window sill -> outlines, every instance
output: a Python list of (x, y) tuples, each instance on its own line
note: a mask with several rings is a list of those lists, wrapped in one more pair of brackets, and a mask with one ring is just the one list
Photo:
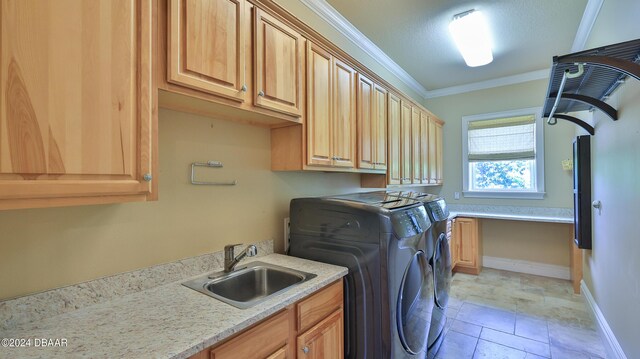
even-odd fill
[(464, 197), (473, 198), (485, 198), (508, 199), (527, 199), (540, 200), (544, 198), (545, 192), (519, 192), (483, 191), (464, 191), (463, 194)]

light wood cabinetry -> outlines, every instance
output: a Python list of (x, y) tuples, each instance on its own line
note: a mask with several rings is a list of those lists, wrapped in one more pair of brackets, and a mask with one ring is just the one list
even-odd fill
[(421, 141), (420, 148), (421, 168), (420, 175), (420, 183), (425, 184), (429, 184), (429, 162), (430, 164), (429, 155), (429, 138), (428, 134), (429, 128), (429, 118), (428, 114), (421, 110), (420, 115), (420, 137)]
[(420, 111), (417, 107), (412, 108), (411, 127), (411, 174), (412, 172), (411, 183), (414, 184), (421, 184), (422, 180), (422, 169), (423, 165), (422, 162), (421, 145), (422, 141), (421, 136), (421, 128)]
[(480, 221), (475, 218), (470, 218), (458, 217), (453, 220), (452, 229), (452, 237), (453, 243), (451, 244), (452, 254), (452, 258), (455, 258), (455, 264), (454, 271), (477, 275), (481, 272), (482, 264), (481, 241)]
[(308, 112), (306, 121), (307, 135), (307, 165), (342, 167), (353, 168), (355, 164), (356, 140), (356, 73), (350, 66), (334, 57), (329, 53), (316, 45), (309, 42), (307, 46), (307, 102)]
[(443, 122), (435, 117), (429, 117), (429, 131), (428, 135), (429, 151), (429, 157), (428, 161), (429, 169), (429, 183), (438, 185), (443, 183)]
[(400, 135), (400, 166), (401, 184), (412, 184), (412, 160), (411, 153), (412, 155), (411, 139), (412, 131), (411, 133), (412, 117), (412, 107), (410, 103), (404, 100), (401, 100)]
[(399, 97), (392, 93), (388, 93), (388, 170), (387, 175), (389, 184), (396, 185), (401, 184), (402, 179), (401, 170), (401, 118), (401, 101)]
[(113, 0), (96, 7), (83, 0), (71, 0), (64, 3), (2, 0), (0, 4), (1, 44), (0, 55), (0, 209), (59, 206), (153, 199), (155, 194), (152, 188), (155, 171), (153, 150), (157, 136), (152, 78), (151, 41), (153, 4), (151, 0)]
[(339, 280), (303, 299), (229, 339), (222, 343), (206, 349), (190, 357), (190, 359), (264, 358), (269, 359), (296, 358), (309, 358), (342, 359), (344, 355), (343, 292), (343, 282)]
[(358, 153), (358, 168), (363, 168), (375, 170), (385, 173), (387, 168), (387, 101), (386, 97), (387, 91), (359, 73), (358, 77), (357, 100), (357, 131)]
[(343, 314), (342, 310), (337, 310), (310, 329), (297, 337), (297, 358), (328, 359), (340, 359), (344, 357), (344, 351), (336, 348), (344, 348)]
[(287, 354), (290, 345), (294, 345), (293, 343), (289, 343), (290, 333), (293, 330), (290, 319), (291, 315), (290, 310), (286, 309), (279, 313), (256, 325), (239, 335), (221, 345), (210, 350), (209, 358), (215, 359), (256, 358), (277, 358)]
[(255, 86), (254, 93), (255, 105), (258, 106), (298, 117), (302, 115), (302, 92), (303, 88), (302, 79), (304, 59), (305, 39), (295, 30), (256, 7), (254, 11), (254, 64)]
[(247, 96), (247, 81), (245, 67), (245, 39), (250, 28), (246, 18), (245, 0), (169, 0), (168, 24), (169, 50), (167, 63), (168, 81), (173, 83), (238, 101), (244, 101)]

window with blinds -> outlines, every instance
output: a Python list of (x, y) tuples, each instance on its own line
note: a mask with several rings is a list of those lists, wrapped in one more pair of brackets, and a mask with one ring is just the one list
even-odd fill
[(524, 110), (493, 114), (470, 116), (463, 117), (463, 174), (464, 178), (463, 185), (465, 196), (476, 196), (480, 197), (487, 193), (494, 194), (486, 197), (503, 197), (542, 198), (538, 195), (528, 195), (528, 193), (543, 193), (543, 176), (541, 176), (543, 144), (541, 127), (539, 123), (536, 109), (526, 109)]

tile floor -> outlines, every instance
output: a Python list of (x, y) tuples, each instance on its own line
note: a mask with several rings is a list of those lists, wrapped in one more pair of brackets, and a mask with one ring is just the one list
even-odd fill
[(605, 351), (583, 299), (580, 295), (574, 295), (569, 281), (485, 268), (478, 276), (455, 273), (453, 277), (444, 340), (436, 358), (445, 359), (488, 358), (493, 359), (527, 358), (525, 359), (549, 358), (558, 359), (605, 358)]

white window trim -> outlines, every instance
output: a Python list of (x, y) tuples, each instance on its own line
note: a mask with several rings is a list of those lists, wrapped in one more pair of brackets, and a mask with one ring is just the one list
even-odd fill
[[(488, 198), (511, 199), (543, 199), (545, 194), (544, 171), (544, 128), (541, 113), (542, 107), (533, 107), (521, 109), (501, 112), (464, 116), (462, 118), (462, 180), (463, 196), (471, 198)], [(535, 116), (536, 146), (536, 191), (469, 191), (469, 185), (468, 139), (468, 124), (472, 121), (521, 116), (532, 114)]]

